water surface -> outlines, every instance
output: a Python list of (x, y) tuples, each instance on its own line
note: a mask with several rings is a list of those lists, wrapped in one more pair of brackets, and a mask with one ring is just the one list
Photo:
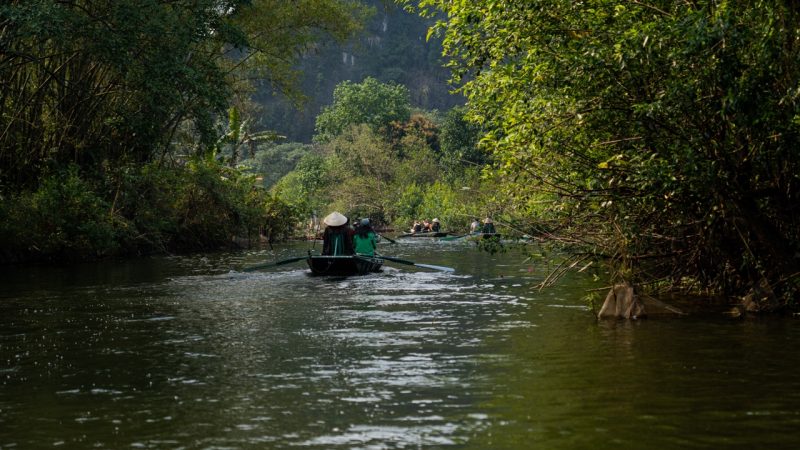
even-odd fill
[(265, 448), (358, 449), (433, 448), (485, 449), (664, 448), (797, 448), (800, 419), (798, 321), (782, 318), (736, 320), (716, 315), (693, 315), (685, 318), (597, 322), (582, 299), (588, 289), (603, 286), (586, 273), (568, 277), (559, 286), (541, 291), (532, 287), (546, 276), (547, 263), (514, 253), (488, 255), (467, 244), (427, 242), (381, 244), (384, 253), (419, 262), (455, 267), (456, 273), (426, 271), (403, 265), (387, 265), (381, 274), (350, 278), (311, 278), (301, 262), (259, 272), (241, 272), (241, 267), (302, 254), (305, 244), (267, 250), (77, 265), (64, 268), (21, 268), (4, 270), (0, 300), (0, 448)]

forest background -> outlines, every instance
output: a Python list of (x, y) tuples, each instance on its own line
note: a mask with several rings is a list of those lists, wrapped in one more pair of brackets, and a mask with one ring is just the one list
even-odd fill
[[(467, 124), (446, 117), (452, 107), (464, 102), (463, 97), (451, 94), (447, 71), (442, 65), (440, 41), (425, 41), (430, 22), (388, 1), (307, 0), (291, 5), (276, 0), (176, 2), (154, 1), (61, 2), (51, 0), (15, 1), (0, 7), (2, 95), (0, 190), (0, 256), (4, 262), (81, 260), (107, 256), (216, 249), (249, 241), (258, 243), (259, 233), (274, 241), (306, 233), (303, 227), (311, 216), (336, 207), (351, 215), (370, 216), (383, 223), (415, 217), (427, 186), (439, 180), (438, 138), (439, 128), (449, 119), (471, 133), (453, 152), (474, 153), (476, 135)], [(403, 206), (386, 200), (396, 195), (383, 187), (391, 185), (409, 193)], [(316, 136), (317, 116), (330, 123)], [(419, 174), (400, 178), (401, 171), (409, 167)], [(339, 86), (340, 102), (333, 106), (334, 90)], [(327, 104), (332, 107), (326, 116), (319, 115)]]
[(263, 233), (270, 239), (286, 238), (301, 230), (311, 216), (334, 210), (404, 228), (413, 218), (439, 218), (449, 230), (463, 230), (474, 216), (494, 216), (506, 231), (527, 235), (567, 250), (566, 268), (603, 263), (612, 279), (659, 291), (680, 290), (749, 297), (751, 310), (796, 309), (800, 282), (800, 233), (798, 192), (800, 133), (800, 13), (795, 2), (696, 1), (690, 2), (570, 1), (402, 2), (425, 19), (387, 2), (231, 0), (171, 1), (10, 1), (0, 6), (0, 246), (4, 262), (214, 249)]

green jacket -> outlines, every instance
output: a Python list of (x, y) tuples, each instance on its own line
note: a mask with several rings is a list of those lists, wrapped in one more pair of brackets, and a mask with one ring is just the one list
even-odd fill
[(376, 234), (370, 230), (365, 237), (360, 236), (357, 232), (353, 237), (355, 253), (363, 255), (374, 256), (376, 248)]

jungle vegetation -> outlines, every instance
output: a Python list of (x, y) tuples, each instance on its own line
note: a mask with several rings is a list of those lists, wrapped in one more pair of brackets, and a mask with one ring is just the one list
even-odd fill
[[(500, 211), (500, 206), (492, 201), (490, 181), (481, 178), (489, 157), (476, 147), (481, 129), (465, 121), (465, 108), (457, 107), (445, 112), (419, 110), (412, 107), (409, 90), (403, 85), (380, 82), (369, 76), (360, 83), (346, 81), (339, 84), (333, 94), (334, 99), (316, 118), (316, 133), (312, 144), (260, 144), (253, 158), (242, 162), (242, 168), (259, 173), (265, 167), (283, 167), (283, 176), (271, 185), (266, 185), (272, 194), (293, 208), (302, 217), (321, 217), (336, 209), (353, 218), (369, 217), (378, 227), (394, 227), (398, 231), (404, 230), (416, 219), (438, 219), (451, 230), (465, 230), (475, 214), (492, 214)], [(306, 235), (313, 235), (320, 230), (305, 229)], [(277, 152), (281, 148), (288, 149), (295, 148), (292, 152)]]
[(423, 14), (438, 14), (441, 18), (431, 33), (440, 35), (456, 83), (469, 102), (468, 118), (483, 128), (482, 146), (494, 159), (498, 186), (532, 234), (544, 229), (551, 240), (565, 243), (577, 259), (610, 262), (616, 280), (669, 289), (705, 289), (733, 297), (749, 294), (751, 310), (772, 310), (798, 304), (800, 277), (800, 7), (795, 1), (587, 1), (555, 0), (459, 2), (423, 0), (415, 4)]
[(295, 2), (272, 0), (101, 0), (97, 1), (13, 0), (0, 4), (0, 239), (1, 259), (7, 262), (43, 258), (76, 259), (106, 255), (213, 248), (230, 243), (231, 236), (254, 234), (274, 217), (291, 213), (287, 205), (264, 190), (254, 189), (254, 176), (234, 168), (240, 152), (275, 134), (251, 128), (247, 115), (252, 109), (253, 80), (267, 80), (272, 89), (293, 98), (298, 97), (296, 60), (323, 42), (345, 40), (361, 29), (372, 10), (359, 3), (342, 0), (302, 0)]
[[(300, 231), (309, 217), (335, 210), (401, 229), (417, 218), (439, 218), (449, 230), (464, 230), (474, 217), (495, 216), (506, 228), (564, 248), (578, 268), (590, 263), (611, 267), (612, 283), (626, 282), (658, 291), (699, 291), (749, 298), (752, 310), (796, 309), (800, 282), (799, 157), (800, 129), (800, 9), (795, 2), (554, 0), (459, 2), (441, 0), (397, 1), (425, 16), (430, 39), (439, 43), (452, 75), (451, 85), (467, 101), (441, 99), (437, 75), (425, 74), (423, 61), (438, 63), (440, 58), (416, 40), (413, 52), (403, 51), (402, 39), (385, 34), (390, 3), (337, 0), (58, 1), (13, 0), (0, 6), (0, 259), (10, 261), (220, 248), (236, 237), (264, 234), (275, 240)], [(313, 127), (285, 107), (311, 97)], [(347, 41), (366, 28), (367, 42)], [(339, 62), (339, 81), (325, 72)], [(340, 46), (326, 53), (323, 46), (335, 40)]]

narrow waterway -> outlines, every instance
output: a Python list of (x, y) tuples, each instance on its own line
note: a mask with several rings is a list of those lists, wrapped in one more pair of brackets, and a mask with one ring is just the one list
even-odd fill
[(385, 265), (383, 273), (351, 278), (312, 278), (302, 262), (256, 272), (238, 270), (249, 265), (303, 254), (307, 246), (298, 244), (258, 251), (75, 265), (64, 268), (4, 268), (0, 298), (0, 448), (249, 448), (372, 449), (427, 448), (491, 449), (798, 448), (800, 424), (800, 321), (786, 318), (732, 319), (717, 314), (634, 321), (597, 321), (582, 299), (588, 289), (603, 286), (588, 273), (570, 275), (559, 286), (541, 291), (532, 287), (546, 275), (547, 264), (541, 260), (527, 261), (515, 251), (490, 256), (465, 243), (424, 242), (381, 244), (383, 253), (419, 262), (454, 267), (455, 273), (421, 270), (405, 265)]

